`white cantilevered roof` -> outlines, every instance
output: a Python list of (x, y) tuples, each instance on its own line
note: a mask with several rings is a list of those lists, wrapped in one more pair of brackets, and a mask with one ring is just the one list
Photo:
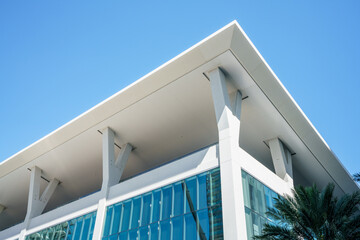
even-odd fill
[(218, 138), (210, 88), (205, 72), (219, 65), (232, 80), (233, 85), (229, 85), (229, 91), (239, 88), (245, 97), (242, 110), (241, 123), (240, 145), (253, 156), (259, 159), (268, 167), (272, 168), (269, 151), (264, 141), (279, 136), (295, 154), (294, 158), (295, 178), (296, 172), (309, 182), (315, 182), (320, 186), (332, 181), (336, 183), (338, 191), (349, 193), (359, 189), (351, 177), (264, 60), (240, 27), (237, 22), (233, 22), (223, 28), (142, 78), (45, 137), (0, 163), (0, 204), (8, 207), (0, 216), (0, 230), (25, 219), (30, 173), (28, 169), (35, 165), (43, 169), (45, 178), (57, 177), (61, 182), (45, 210), (49, 210), (97, 190), (101, 187), (101, 157), (101, 130), (109, 126), (116, 132), (118, 145), (129, 142), (136, 148), (132, 153), (124, 173), (124, 179), (216, 142)]

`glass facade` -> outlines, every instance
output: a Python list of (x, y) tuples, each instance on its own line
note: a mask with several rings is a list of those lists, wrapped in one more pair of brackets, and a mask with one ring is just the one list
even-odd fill
[(247, 232), (248, 238), (250, 240), (253, 236), (258, 235), (262, 232), (263, 226), (266, 222), (272, 221), (266, 214), (267, 210), (274, 207), (275, 202), (274, 198), (278, 198), (279, 195), (270, 189), (250, 175), (244, 171), (242, 171), (242, 180), (244, 196), (245, 211), (246, 217)]
[(221, 199), (220, 172), (218, 168), (174, 183), (152, 191), (115, 204), (108, 207), (107, 210), (103, 234), (103, 239), (110, 240), (118, 239), (125, 240), (135, 239), (144, 240), (190, 240), (223, 239)]
[(45, 229), (27, 236), (26, 236), (25, 240), (85, 240), (90, 240), (92, 239), (95, 221), (96, 216), (96, 212), (93, 212), (68, 221), (67, 221)]

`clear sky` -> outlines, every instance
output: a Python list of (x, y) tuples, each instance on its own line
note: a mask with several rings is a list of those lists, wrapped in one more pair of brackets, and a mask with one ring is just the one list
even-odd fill
[(358, 141), (360, 133), (360, 93), (360, 0), (338, 0), (301, 0), (193, 1), (122, 1), (118, 0), (92, 1), (29, 1), (1, 0), (0, 6), (0, 161), (4, 160), (72, 119), (177, 55), (233, 20), (237, 20), (273, 70), (350, 173), (360, 171), (360, 149)]

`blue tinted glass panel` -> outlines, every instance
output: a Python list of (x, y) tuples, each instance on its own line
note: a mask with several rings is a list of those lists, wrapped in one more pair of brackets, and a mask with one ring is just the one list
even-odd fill
[(146, 227), (141, 227), (139, 230), (139, 239), (142, 240), (148, 240), (149, 238), (149, 226), (144, 226)]
[(131, 222), (131, 229), (135, 228), (139, 226), (140, 219), (141, 205), (141, 197), (137, 197), (133, 199), (133, 208)]
[(93, 235), (94, 228), (95, 224), (96, 216), (94, 213), (91, 218), (90, 228), (89, 231), (89, 235), (88, 239), (92, 239)]
[(172, 187), (171, 185), (162, 189), (162, 220), (170, 218), (172, 211)]
[(161, 190), (157, 190), (153, 191), (153, 199), (152, 216), (152, 221), (150, 222), (154, 222), (159, 221), (160, 217), (160, 210), (161, 204), (160, 206), (161, 200)]
[(86, 240), (91, 239), (94, 225), (93, 224), (93, 220), (95, 222), (96, 212), (94, 212), (56, 225), (26, 236), (25, 240), (43, 240), (54, 239), (58, 240), (69, 239), (69, 240), (73, 239), (77, 239)]
[(112, 217), (113, 207), (109, 207), (106, 212), (106, 219), (104, 229), (104, 235), (109, 235), (110, 232), (110, 228), (112, 224)]
[(150, 227), (150, 240), (158, 240), (159, 234), (159, 227), (158, 223), (153, 223), (155, 224), (151, 224)]
[(82, 232), (83, 219), (80, 219), (79, 222), (76, 223), (75, 233), (73, 238), (76, 239), (80, 239), (80, 236)]
[(128, 200), (123, 203), (123, 211), (121, 227), (121, 231), (125, 231), (129, 229), (130, 213), (131, 215), (132, 201), (130, 200)]
[(112, 217), (106, 218), (110, 225), (109, 231), (104, 231), (103, 239), (109, 239), (117, 235), (121, 239), (136, 239), (157, 240), (164, 239), (168, 240), (187, 239), (193, 240), (210, 239), (223, 239), (220, 174), (219, 169), (214, 169), (203, 173), (177, 182), (113, 205), (108, 207), (108, 211)]
[(141, 225), (148, 225), (150, 222), (151, 213), (152, 195), (153, 194), (149, 193), (143, 196), (143, 207), (142, 214)]
[(204, 238), (200, 237), (200, 239), (209, 239), (210, 232), (209, 223), (209, 213), (207, 209), (205, 209), (197, 212), (197, 216), (199, 224), (199, 234), (202, 236), (204, 236)]
[(129, 235), (128, 235), (130, 240), (137, 239), (138, 235), (138, 229), (133, 229), (129, 231)]
[(128, 232), (127, 231), (125, 232), (121, 232), (119, 235), (119, 240), (128, 240)]
[(165, 220), (160, 222), (160, 239), (163, 240), (169, 240), (171, 236), (171, 231), (170, 220)]
[(192, 178), (185, 180), (185, 184), (186, 204), (186, 210), (187, 214), (189, 212), (196, 211), (197, 209), (197, 184), (196, 177), (192, 177)]
[(196, 222), (194, 217), (191, 213), (184, 215), (185, 221), (185, 239), (194, 240), (198, 239), (197, 238)]
[(82, 230), (81, 239), (84, 240), (88, 239), (90, 225), (91, 223), (91, 219), (90, 217), (86, 217), (88, 218), (84, 219), (83, 229)]
[(67, 239), (72, 239), (72, 237), (74, 233), (75, 224), (71, 223), (69, 223), (69, 227), (67, 237)]
[(210, 211), (209, 223), (210, 227), (209, 233), (210, 235), (210, 239), (222, 239), (223, 237), (222, 215), (222, 209), (221, 205), (217, 205), (219, 206), (212, 207)]
[(182, 215), (184, 212), (184, 191), (182, 183), (180, 182), (181, 183), (176, 183), (173, 185), (174, 189), (174, 211), (173, 215), (175, 216)]
[(117, 234), (114, 235), (110, 236), (107, 238), (110, 240), (117, 240), (118, 238)]
[(200, 174), (198, 177), (199, 191), (199, 209), (207, 208), (208, 206), (207, 189), (207, 175), (205, 172), (204, 174)]
[(213, 206), (216, 205), (221, 204), (221, 192), (220, 175), (220, 171), (218, 167), (217, 169), (215, 169), (210, 172), (212, 174), (208, 174), (207, 184), (208, 192), (210, 192), (210, 194), (208, 194), (208, 198), (209, 206)]
[(184, 219), (183, 215), (179, 216), (178, 216), (171, 219), (172, 233), (172, 240), (183, 240), (183, 231), (184, 233), (183, 227)]
[(248, 239), (253, 239), (253, 237), (262, 233), (263, 225), (268, 222), (273, 220), (267, 216), (266, 211), (271, 208), (275, 208), (275, 201), (274, 199), (278, 197), (278, 194), (253, 177), (249, 174), (242, 170), (242, 179), (244, 196), (245, 210), (245, 214), (247, 227), (247, 231)]
[(111, 235), (115, 234), (119, 232), (120, 223), (121, 219), (122, 208), (122, 204), (116, 204), (118, 205), (114, 205), (113, 211), (113, 215), (111, 227), (110, 234)]

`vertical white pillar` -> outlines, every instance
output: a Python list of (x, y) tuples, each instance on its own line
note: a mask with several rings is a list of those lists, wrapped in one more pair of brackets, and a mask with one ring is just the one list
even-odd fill
[(118, 156), (115, 161), (114, 141), (115, 133), (109, 128), (103, 129), (103, 154), (102, 158), (103, 164), (103, 178), (101, 192), (101, 198), (98, 203), (98, 206), (96, 218), (93, 235), (93, 240), (100, 240), (102, 237), (103, 230), (106, 214), (106, 202), (108, 195), (110, 187), (118, 184), (120, 180), (126, 164), (133, 147), (128, 143), (122, 146), (120, 152)]
[(236, 159), (239, 146), (240, 122), (241, 105), (242, 99), (241, 93), (237, 91), (233, 107), (231, 104), (226, 84), (226, 80), (222, 71), (218, 68), (209, 72), (209, 74), (211, 87), (215, 111), (219, 136), (219, 156), (221, 183), (224, 238), (229, 240), (236, 239), (247, 239), (243, 189), (241, 175), (241, 163), (240, 159)]

